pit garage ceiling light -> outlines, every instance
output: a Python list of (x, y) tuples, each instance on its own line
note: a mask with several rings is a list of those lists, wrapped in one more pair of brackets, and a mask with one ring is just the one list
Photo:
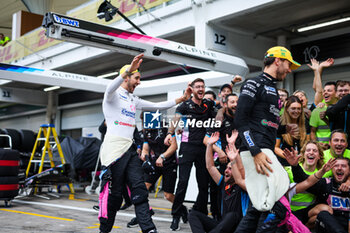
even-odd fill
[(60, 88), (60, 86), (53, 86), (51, 87), (45, 88), (44, 91), (47, 92), (55, 90)]
[(113, 76), (118, 75), (118, 72), (112, 72), (110, 73), (109, 73), (102, 75), (97, 76), (97, 78), (105, 78)]
[(328, 26), (336, 24), (345, 22), (350, 21), (350, 17), (345, 17), (347, 18), (343, 18), (339, 19), (326, 22), (313, 25), (304, 27), (297, 29), (298, 32), (302, 32), (311, 30), (319, 28)]

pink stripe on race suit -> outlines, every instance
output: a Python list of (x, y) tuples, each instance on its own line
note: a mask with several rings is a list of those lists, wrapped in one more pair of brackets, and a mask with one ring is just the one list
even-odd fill
[(128, 186), (126, 186), (127, 188), (128, 196), (131, 197), (131, 192)]
[(108, 205), (109, 187), (109, 181), (108, 181), (103, 188), (103, 190), (104, 191), (100, 192), (99, 199), (99, 213), (98, 218), (100, 219), (101, 217), (104, 218), (108, 219), (108, 214), (107, 216), (108, 211), (107, 207)]

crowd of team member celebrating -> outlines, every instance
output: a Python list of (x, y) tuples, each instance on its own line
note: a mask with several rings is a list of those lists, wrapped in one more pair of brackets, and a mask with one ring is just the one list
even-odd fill
[[(198, 78), (192, 81), (188, 86), (182, 97), (172, 101), (151, 104), (132, 95), (133, 91), (140, 82), (140, 73), (138, 69), (142, 61), (142, 54), (136, 56), (132, 62), (107, 89), (104, 100), (104, 111), (109, 142), (103, 144), (102, 160), (105, 170), (102, 183), (108, 185), (101, 188), (99, 218), (101, 223), (100, 232), (111, 232), (116, 212), (120, 208), (122, 201), (122, 187), (128, 186), (131, 193), (131, 201), (135, 206), (136, 216), (127, 227), (140, 226), (143, 232), (158, 232), (150, 217), (154, 213), (148, 205), (148, 196), (146, 191), (163, 175), (163, 188), (165, 198), (172, 203), (172, 222), (169, 228), (173, 231), (180, 230), (180, 219), (185, 223), (189, 222), (192, 232), (245, 232), (350, 232), (350, 155), (348, 137), (350, 126), (348, 110), (350, 102), (350, 82), (340, 80), (322, 85), (322, 73), (324, 69), (333, 65), (333, 58), (320, 62), (314, 59), (308, 65), (314, 72), (313, 88), (315, 92), (313, 102), (303, 90), (297, 90), (291, 96), (286, 89), (276, 89), (277, 81), (283, 81), (289, 73), (298, 68), (300, 64), (294, 61), (289, 50), (283, 47), (277, 46), (269, 49), (263, 59), (263, 73), (255, 78), (245, 80), (241, 85), (240, 95), (232, 94), (232, 87), (243, 79), (236, 75), (231, 83), (223, 85), (220, 89), (217, 100), (214, 91), (205, 91), (205, 80)], [(127, 127), (135, 129), (135, 114), (125, 114), (130, 103), (132, 113), (137, 108), (144, 110), (165, 109), (178, 104), (175, 115), (170, 126), (166, 128), (140, 130), (143, 140), (140, 151), (137, 156), (137, 147), (132, 145), (132, 131), (127, 135), (118, 131)], [(198, 195), (190, 211), (183, 205), (193, 164), (196, 169), (196, 177), (198, 188)], [(196, 124), (187, 124), (179, 130), (174, 127), (180, 121), (204, 121), (214, 119), (222, 123), (208, 128), (200, 127)], [(175, 138), (181, 138), (180, 147), (177, 154), (178, 144)], [(133, 159), (138, 156), (142, 162), (138, 163)], [(208, 199), (210, 195), (210, 212), (208, 212)], [(113, 145), (118, 140), (118, 149)], [(105, 193), (109, 186), (109, 196)], [(145, 175), (141, 176), (143, 166)], [(116, 156), (108, 156), (112, 152)]]

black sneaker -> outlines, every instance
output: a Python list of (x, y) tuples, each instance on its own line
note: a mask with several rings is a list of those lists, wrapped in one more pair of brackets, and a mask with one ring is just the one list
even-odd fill
[(186, 207), (187, 206), (183, 206), (183, 212), (181, 216), (183, 223), (187, 223), (188, 221), (188, 211)]
[(127, 227), (129, 228), (133, 228), (138, 226), (138, 221), (136, 217), (134, 217), (134, 219), (133, 217), (129, 223), (127, 223)]
[(120, 208), (120, 210), (124, 210), (130, 207), (131, 205), (132, 204), (128, 204), (124, 203)]
[(173, 218), (170, 228), (172, 231), (176, 231), (180, 230), (179, 221), (180, 223), (180, 218), (178, 217), (173, 217)]

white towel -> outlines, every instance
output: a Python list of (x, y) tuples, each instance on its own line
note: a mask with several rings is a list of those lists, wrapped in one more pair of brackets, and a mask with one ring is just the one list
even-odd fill
[(289, 180), (288, 175), (280, 163), (277, 159), (275, 154), (269, 149), (262, 149), (262, 152), (268, 156), (272, 162), (270, 165), (274, 173), (269, 172), (269, 177), (265, 176), (267, 175), (258, 174), (255, 167), (254, 159), (250, 152), (246, 151), (241, 152), (241, 156), (245, 171), (245, 181), (248, 194), (253, 205), (257, 210), (262, 211), (267, 211), (271, 210), (274, 205), (287, 191), (289, 187)]
[(109, 165), (117, 159), (121, 157), (130, 147), (132, 144), (132, 139), (113, 135), (109, 134), (106, 134), (103, 142), (101, 146), (100, 153), (101, 163), (104, 167)]

